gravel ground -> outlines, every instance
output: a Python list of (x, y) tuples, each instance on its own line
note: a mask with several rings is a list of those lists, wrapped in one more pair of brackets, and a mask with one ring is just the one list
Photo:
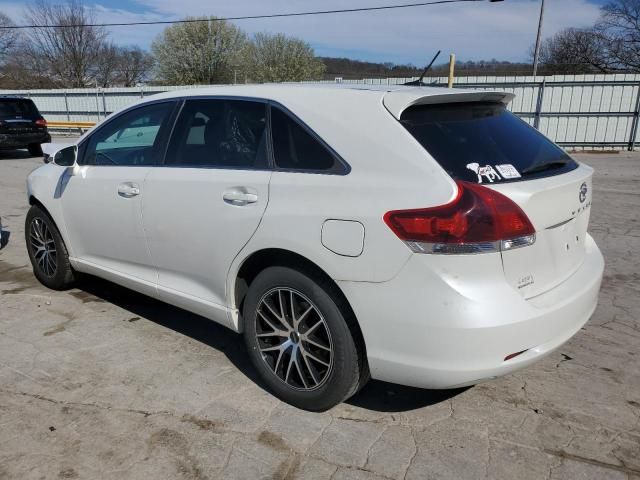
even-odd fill
[(373, 381), (356, 397), (324, 414), (306, 413), (282, 403), (261, 388), (247, 360), (240, 337), (200, 317), (160, 303), (104, 281), (89, 280), (70, 292), (52, 292), (39, 285), (31, 273), (23, 239), (23, 225), (26, 212), (25, 176), (40, 163), (22, 152), (0, 152), (0, 213), (5, 229), (0, 257), (0, 479), (52, 479), (57, 478), (106, 479), (325, 478), (344, 479), (487, 478), (514, 479), (640, 479), (640, 213), (640, 154), (575, 155), (596, 169), (591, 231), (604, 253), (607, 264), (599, 306), (590, 322), (566, 346), (529, 369), (473, 388), (442, 392), (426, 391)]

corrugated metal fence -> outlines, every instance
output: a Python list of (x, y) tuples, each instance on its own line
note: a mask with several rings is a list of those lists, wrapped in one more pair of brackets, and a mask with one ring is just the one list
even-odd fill
[[(567, 147), (634, 149), (640, 141), (638, 124), (640, 109), (640, 75), (630, 74), (533, 77), (457, 77), (454, 87), (488, 90), (502, 90), (514, 93), (516, 97), (508, 108), (558, 143)], [(139, 87), (127, 88), (10, 91), (0, 91), (0, 94), (16, 94), (31, 97), (49, 121), (96, 121), (117, 110), (141, 98), (161, 92), (190, 87), (170, 86)], [(334, 80), (341, 83), (396, 85), (416, 78), (384, 78), (386, 79)], [(446, 85), (446, 77), (424, 79), (429, 83), (439, 86)]]

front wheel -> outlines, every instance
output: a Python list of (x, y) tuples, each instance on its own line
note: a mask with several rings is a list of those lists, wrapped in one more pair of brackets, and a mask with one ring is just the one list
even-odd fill
[(321, 279), (287, 267), (269, 267), (258, 274), (249, 287), (243, 309), (244, 332), (245, 342), (253, 364), (263, 380), (274, 394), (285, 402), (306, 410), (321, 411), (330, 408), (352, 396), (365, 379), (367, 371), (363, 348), (355, 339), (348, 322), (346, 309), (330, 286)]
[(33, 205), (27, 213), (25, 225), (25, 236), (28, 253), (33, 269), (34, 274), (41, 283), (49, 288), (56, 290), (64, 290), (72, 287), (75, 279), (75, 275), (69, 261), (67, 249), (59, 232), (53, 221), (45, 211), (37, 205)]

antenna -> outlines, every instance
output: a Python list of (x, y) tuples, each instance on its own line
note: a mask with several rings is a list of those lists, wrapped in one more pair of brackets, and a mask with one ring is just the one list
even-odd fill
[(418, 80), (413, 81), (404, 83), (403, 85), (410, 86), (425, 86), (426, 84), (422, 82), (424, 77), (440, 54), (442, 50), (438, 50), (434, 57), (433, 57), (431, 61), (424, 70)]

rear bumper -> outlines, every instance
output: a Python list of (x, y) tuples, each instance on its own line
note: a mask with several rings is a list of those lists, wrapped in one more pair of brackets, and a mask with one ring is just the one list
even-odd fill
[[(434, 267), (441, 260), (429, 255), (414, 255), (395, 279), (382, 283), (338, 282), (350, 301), (363, 329), (372, 378), (424, 388), (452, 388), (480, 382), (524, 368), (564, 344), (587, 322), (596, 307), (604, 266), (604, 259), (592, 238), (588, 235), (585, 241), (586, 254), (581, 267), (560, 285), (536, 297), (525, 299), (506, 282), (500, 262), (486, 261), (486, 269), (463, 276), (452, 274), (453, 269), (444, 268), (445, 262)], [(505, 361), (505, 356), (524, 350), (522, 354)]]
[(0, 134), (0, 148), (19, 148), (26, 147), (31, 144), (51, 143), (51, 138), (50, 133), (46, 132), (44, 133), (4, 134)]

